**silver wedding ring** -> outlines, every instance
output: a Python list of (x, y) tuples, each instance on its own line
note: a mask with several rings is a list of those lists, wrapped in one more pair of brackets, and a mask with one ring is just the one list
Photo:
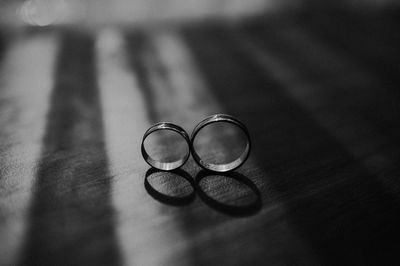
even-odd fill
[[(216, 172), (226, 172), (234, 170), (241, 166), (247, 159), (250, 153), (251, 146), (250, 135), (246, 126), (241, 122), (232, 116), (224, 114), (217, 114), (208, 117), (201, 121), (195, 128), (192, 134), (190, 141), (190, 147), (192, 155), (194, 159), (199, 165), (205, 169)], [(244, 134), (246, 138), (246, 145), (243, 151), (239, 157), (228, 163), (219, 164), (215, 164), (207, 162), (203, 160), (196, 150), (194, 146), (194, 142), (196, 137), (201, 130), (211, 124), (218, 123), (222, 123), (220, 122), (229, 123), (239, 128)]]
[[(190, 140), (188, 135), (185, 130), (178, 126), (172, 123), (166, 122), (160, 122), (150, 127), (145, 133), (142, 140), (141, 147), (141, 152), (143, 157), (148, 164), (153, 167), (160, 170), (169, 171), (176, 169), (182, 166), (186, 162), (190, 155)], [(157, 131), (161, 131), (162, 130), (166, 130), (173, 131), (179, 134), (185, 141), (188, 146), (187, 152), (182, 157), (175, 161), (171, 162), (163, 162), (156, 160), (150, 156), (146, 150), (144, 143), (147, 137), (148, 137), (153, 133)]]

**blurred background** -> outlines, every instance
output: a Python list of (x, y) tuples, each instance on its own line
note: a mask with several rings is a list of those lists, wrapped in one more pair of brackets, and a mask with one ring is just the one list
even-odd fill
[[(341, 265), (399, 265), (400, 209), (400, 0), (51, 0), (0, 0), (0, 265)], [(153, 123), (166, 119), (179, 124), (190, 133), (196, 123), (208, 115), (221, 112), (235, 115), (248, 126), (253, 142), (253, 151), (248, 161), (234, 173), (222, 176), (204, 172), (190, 159), (183, 169), (186, 174), (157, 173), (154, 180), (139, 152), (142, 133)], [(180, 202), (178, 196), (182, 196), (191, 202)]]
[(73, 23), (77, 24), (100, 25), (111, 24), (134, 25), (146, 23), (187, 22), (209, 19), (218, 19), (235, 20), (249, 16), (272, 15), (279, 13), (310, 11), (323, 12), (328, 10), (347, 9), (355, 11), (371, 11), (375, 12), (384, 9), (398, 8), (400, 1), (392, 0), (362, 0), (340, 1), (292, 0), (250, 0), (246, 1), (234, 0), (190, 0), (186, 1), (182, 0), (118, 0), (114, 1), (98, 0), (87, 0), (83, 1), (73, 0), (30, 0), (24, 1), (14, 0), (1, 0), (1, 23), (13, 25), (28, 24), (32, 25), (45, 26), (52, 24), (66, 24)]
[(283, 7), (287, 8), (298, 7), (301, 3), (295, 0), (276, 1), (254, 0), (247, 1), (227, 0), (200, 1), (194, 0), (187, 1), (179, 0), (169, 0), (165, 1), (157, 0), (153, 0), (147, 1), (143, 0), (129, 1), (125, 0), (109, 1), (91, 1), (57, 0), (53, 1), (47, 0), (34, 0), (30, 1), (2, 1), (2, 17), (3, 23), (21, 24), (21, 20), (26, 23), (38, 24), (39, 25), (58, 23), (75, 23), (98, 24), (102, 25), (112, 23), (133, 25), (145, 23), (162, 23), (166, 21), (190, 21), (209, 18), (225, 19), (235, 19), (246, 16), (260, 14), (267, 12), (273, 12)]

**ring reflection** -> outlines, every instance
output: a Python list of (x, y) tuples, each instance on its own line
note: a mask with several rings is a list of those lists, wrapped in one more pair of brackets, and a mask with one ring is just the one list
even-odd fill
[(248, 178), (241, 174), (236, 172), (224, 173), (214, 173), (204, 170), (199, 172), (195, 179), (196, 185), (196, 190), (200, 198), (209, 206), (221, 212), (235, 216), (245, 216), (255, 214), (260, 210), (262, 205), (261, 194), (256, 185)]
[(155, 199), (163, 203), (171, 205), (184, 205), (188, 204), (193, 201), (195, 197), (195, 193), (194, 182), (191, 176), (185, 171), (181, 169), (174, 170), (168, 172), (159, 170), (154, 168), (151, 168), (146, 172), (144, 184), (145, 188), (150, 195)]

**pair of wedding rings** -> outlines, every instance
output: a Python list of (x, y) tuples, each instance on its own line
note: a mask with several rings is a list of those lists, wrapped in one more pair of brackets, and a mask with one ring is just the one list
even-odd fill
[[(191, 153), (197, 164), (199, 164), (204, 169), (216, 172), (226, 172), (234, 170), (241, 166), (247, 159), (249, 155), (251, 147), (250, 136), (248, 130), (244, 124), (234, 117), (226, 114), (217, 114), (208, 117), (201, 121), (194, 129), (190, 138), (186, 131), (179, 126), (168, 122), (160, 122), (150, 127), (144, 134), (141, 146), (142, 155), (145, 161), (151, 166), (157, 169), (165, 171), (170, 171), (178, 168), (185, 164)], [(231, 161), (226, 163), (213, 163), (203, 159), (195, 147), (194, 142), (200, 131), (209, 126), (216, 123), (227, 123), (234, 126), (242, 132), (246, 139), (245, 142), (245, 147), (239, 156)], [(179, 134), (185, 141), (188, 146), (187, 152), (180, 158), (171, 162), (165, 162), (155, 159), (151, 156), (149, 154), (145, 147), (145, 141), (152, 133), (164, 130), (172, 131)]]

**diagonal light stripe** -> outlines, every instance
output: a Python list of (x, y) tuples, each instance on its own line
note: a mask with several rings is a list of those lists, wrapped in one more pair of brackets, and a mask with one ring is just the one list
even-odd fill
[(117, 222), (116, 226), (118, 234), (121, 252), (126, 265), (176, 265), (178, 255), (179, 264), (186, 264), (184, 253), (185, 242), (179, 229), (175, 223), (173, 217), (162, 215), (162, 207), (159, 203), (149, 196), (143, 186), (144, 176), (148, 166), (141, 157), (140, 146), (143, 133), (150, 125), (148, 121), (143, 98), (135, 78), (135, 74), (131, 72), (126, 60), (126, 53), (123, 39), (120, 32), (112, 29), (107, 29), (100, 32), (97, 44), (99, 82), (103, 111), (106, 143), (110, 164), (110, 170), (113, 177), (113, 202), (117, 215)]
[(53, 35), (34, 35), (26, 38), (20, 38), (11, 43), (10, 48), (6, 53), (0, 72), (0, 173), (0, 265), (11, 265), (15, 263), (27, 224), (27, 215), (33, 187), (32, 186), (40, 154), (46, 121), (46, 116), (49, 106), (49, 101), (53, 80), (53, 73), (55, 57), (57, 46), (57, 38)]
[[(163, 31), (152, 35), (152, 42), (163, 66), (169, 71), (168, 80), (160, 81), (158, 86), (153, 86), (159, 100), (159, 105), (164, 106), (165, 109), (174, 109), (169, 112), (174, 114), (174, 119), (190, 132), (194, 128), (195, 123), (199, 122), (207, 116), (216, 113), (223, 112), (223, 109), (209, 91), (207, 85), (197, 69), (185, 44), (180, 40), (178, 35), (172, 31)], [(164, 89), (168, 82), (171, 92), (167, 93)], [(172, 101), (172, 104), (165, 104), (166, 100)]]

